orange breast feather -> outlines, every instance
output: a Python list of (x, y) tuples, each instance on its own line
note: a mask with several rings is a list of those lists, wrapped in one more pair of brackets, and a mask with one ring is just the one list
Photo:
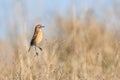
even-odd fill
[(42, 31), (40, 31), (37, 35), (35, 40), (37, 41), (35, 41), (37, 45), (42, 39)]

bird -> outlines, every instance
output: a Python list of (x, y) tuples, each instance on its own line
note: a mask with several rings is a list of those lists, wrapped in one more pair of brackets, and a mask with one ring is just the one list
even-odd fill
[[(38, 47), (42, 52), (42, 48), (38, 46), (37, 45), (42, 41), (43, 35), (42, 28), (43, 28), (45, 27), (40, 24), (37, 24), (35, 27), (34, 33), (30, 43), (30, 48), (29, 46), (28, 53), (33, 45), (34, 47), (35, 45), (35, 50), (36, 52), (36, 47)], [(37, 51), (36, 54), (37, 55), (38, 55)]]

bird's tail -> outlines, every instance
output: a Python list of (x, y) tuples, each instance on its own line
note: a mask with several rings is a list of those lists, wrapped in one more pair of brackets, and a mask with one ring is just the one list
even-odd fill
[(28, 50), (28, 53), (30, 51), (31, 47), (31, 45)]

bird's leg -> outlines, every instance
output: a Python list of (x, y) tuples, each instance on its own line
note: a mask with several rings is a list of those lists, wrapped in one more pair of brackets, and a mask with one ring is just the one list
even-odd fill
[(42, 51), (42, 48), (38, 46), (37, 47)]
[(35, 47), (36, 54), (38, 57), (38, 53), (36, 47), (35, 45)]

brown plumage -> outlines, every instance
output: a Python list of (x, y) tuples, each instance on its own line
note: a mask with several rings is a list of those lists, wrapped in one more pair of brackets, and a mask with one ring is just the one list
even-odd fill
[[(30, 43), (30, 47), (28, 51), (29, 52), (32, 46), (35, 46), (35, 51), (37, 46), (42, 52), (42, 48), (38, 47), (37, 44), (39, 44), (41, 41), (43, 36), (42, 29), (44, 26), (43, 26), (39, 24), (35, 26), (35, 29), (34, 34), (32, 38)], [(38, 55), (37, 51), (36, 54)]]

